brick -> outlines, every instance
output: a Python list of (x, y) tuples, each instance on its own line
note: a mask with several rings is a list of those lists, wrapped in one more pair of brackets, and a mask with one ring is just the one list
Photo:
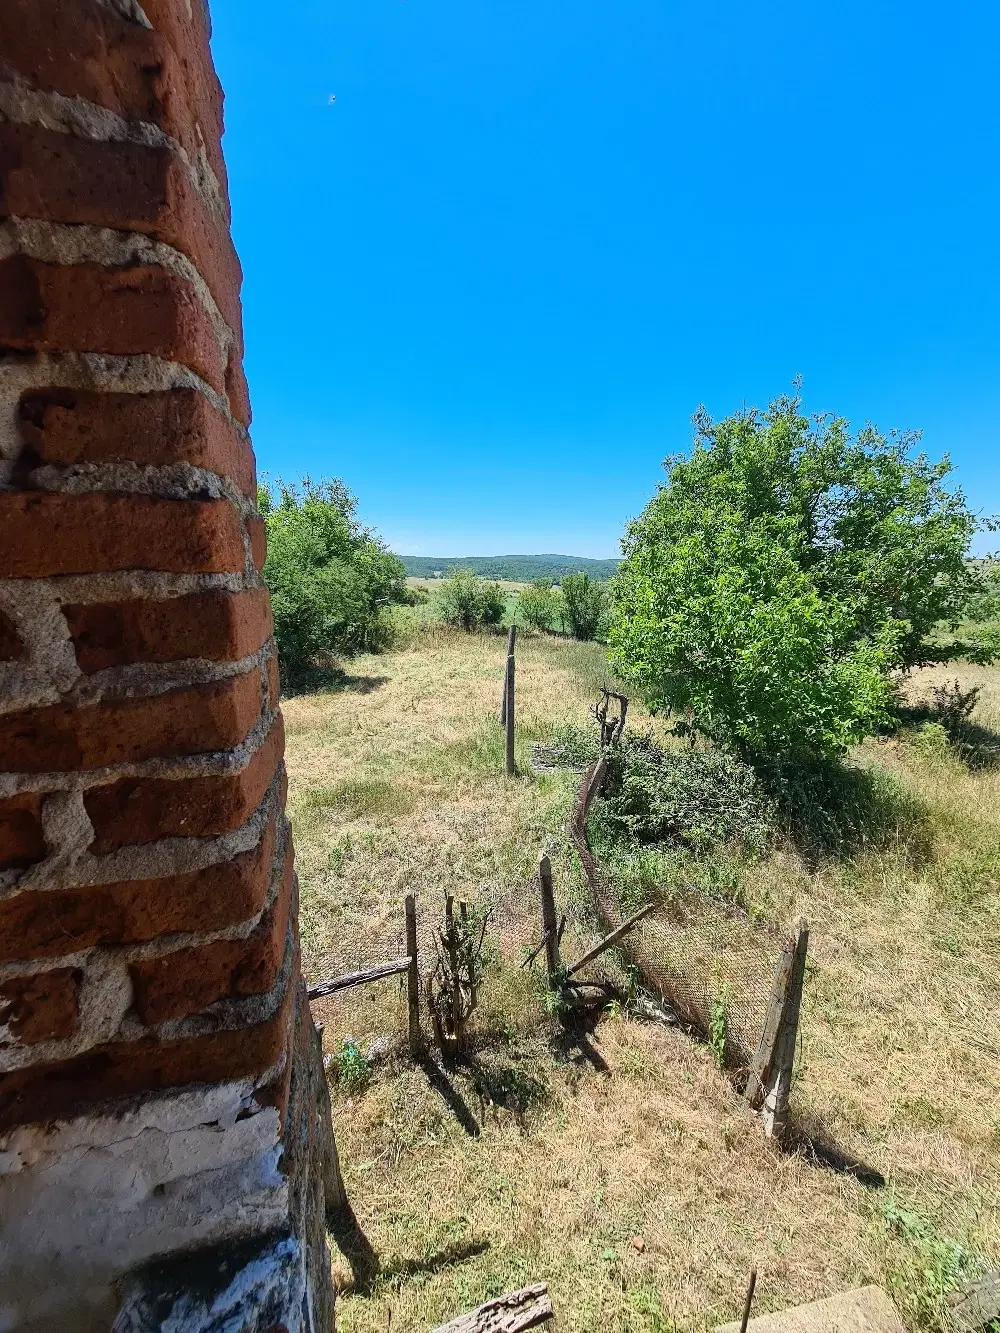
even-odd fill
[(156, 84), (168, 49), (164, 40), (148, 30), (127, 21), (97, 0), (47, 0), (43, 19), (39, 12), (38, 0), (6, 0), (0, 8), (0, 44), (6, 65), (33, 87), (89, 100), (126, 118), (158, 123), (163, 111)]
[(19, 659), (23, 654), (23, 646), (20, 641), (13, 623), (4, 613), (0, 610), (0, 660), (7, 661)]
[(225, 375), (226, 391), (230, 410), (235, 419), (247, 427), (251, 424), (252, 416), (248, 385), (245, 376), (242, 363), (242, 344), (234, 344), (230, 349)]
[(55, 957), (94, 947), (138, 943), (173, 933), (221, 930), (256, 916), (264, 906), (272, 876), (276, 831), (273, 817), (256, 847), (231, 859), (190, 873), (155, 879), (122, 881), (66, 890), (29, 891), (0, 900), (0, 963)]
[(265, 521), (258, 517), (247, 518), (246, 526), (250, 541), (252, 559), (254, 566), (258, 572), (263, 569), (267, 553), (267, 533)]
[(190, 367), (220, 393), (225, 391), (225, 373), (218, 341), (211, 319), (192, 283), (156, 265), (107, 266), (89, 263), (68, 265), (50, 264), (19, 253), (0, 261), (0, 289), (6, 293), (0, 309), (0, 342), (18, 350), (73, 351), (122, 355), (149, 354)]
[(0, 1034), (0, 1048), (12, 1044), (29, 1045), (44, 1041), (71, 1037), (75, 1033), (78, 1019), (78, 1001), (81, 972), (79, 968), (64, 968), (26, 976), (11, 977), (0, 981), (0, 1033), (5, 1026), (15, 1041), (8, 1041)]
[(278, 660), (276, 655), (272, 655), (266, 661), (266, 671), (268, 686), (268, 694), (269, 706), (273, 709), (277, 708), (280, 698), (280, 677)]
[[(160, 600), (137, 600), (108, 604), (65, 605), (63, 609), (81, 668), (87, 674), (113, 667), (142, 662), (168, 662), (198, 657), (215, 661), (238, 660), (258, 651), (273, 631), (268, 590), (256, 589), (234, 594), (219, 590)], [(268, 666), (269, 690), (271, 683), (270, 662)]]
[(8, 578), (32, 578), (133, 569), (199, 573), (242, 572), (245, 567), (245, 554), (239, 517), (228, 500), (180, 501), (147, 496), (106, 493), (67, 494), (35, 492), (0, 492), (0, 567)]
[(104, 855), (124, 846), (145, 844), (164, 837), (209, 837), (231, 832), (244, 825), (262, 801), (281, 760), (284, 747), (283, 724), (279, 714), (265, 740), (241, 772), (219, 776), (169, 780), (148, 778), (128, 779), (87, 790), (84, 797), (86, 811), (96, 832), (90, 851), (95, 855)]
[(228, 750), (244, 740), (261, 715), (262, 681), (260, 670), (255, 670), (226, 680), (172, 690), (153, 696), (102, 701), (82, 706), (59, 704), (0, 715), (0, 772), (85, 771), (119, 763), (133, 763), (161, 757), (184, 756)]
[(72, 225), (83, 224), (136, 232), (171, 246), (188, 256), (205, 280), (226, 321), (238, 335), (241, 328), (240, 288), (243, 274), (225, 221), (211, 214), (193, 186), (189, 171), (174, 149), (137, 144), (84, 139), (32, 125), (0, 124), (0, 216), (25, 217)]
[(195, 1014), (220, 1001), (267, 993), (275, 984), (284, 955), (294, 883), (292, 850), (289, 846), (276, 899), (249, 936), (241, 940), (222, 940), (174, 952), (161, 958), (138, 961), (129, 966), (134, 988), (134, 1007), (141, 1021), (150, 1026)]
[(135, 394), (51, 389), (24, 395), (19, 406), (20, 430), (24, 448), (17, 472), (23, 474), (43, 464), (66, 466), (79, 463), (134, 462), (143, 466), (190, 465), (231, 478), (246, 496), (256, 499), (256, 473), (252, 449), (200, 390), (190, 389)]
[(143, 8), (157, 33), (164, 38), (175, 55), (181, 71), (178, 82), (183, 84), (186, 105), (192, 109), (194, 118), (201, 129), (209, 159), (222, 186), (226, 188), (226, 172), (220, 144), (223, 131), (223, 91), (213, 66), (209, 44), (209, 33), (204, 18), (207, 5), (177, 5), (174, 0), (151, 0)]
[[(0, 45), (6, 65), (34, 88), (86, 99), (127, 119), (146, 121), (178, 139), (196, 162), (203, 151), (225, 189), (225, 170), (221, 150), (221, 92), (212, 72), (206, 43), (200, 38), (201, 49), (174, 48), (164, 36), (127, 20), (99, 0), (47, 0), (44, 21), (39, 20), (38, 0), (5, 0), (0, 9)], [(189, 65), (202, 70), (197, 80)]]
[(25, 868), (44, 859), (46, 852), (41, 815), (42, 797), (38, 792), (19, 795), (0, 801), (0, 871)]
[(166, 1041), (153, 1034), (143, 1040), (102, 1044), (73, 1059), (36, 1065), (0, 1074), (0, 1133), (17, 1125), (69, 1118), (119, 1098), (201, 1083), (219, 1082), (262, 1074), (274, 1066), (286, 1049), (294, 1006), (298, 957), (292, 959), (292, 983), (287, 985), (279, 1010), (271, 1019), (235, 1030)]

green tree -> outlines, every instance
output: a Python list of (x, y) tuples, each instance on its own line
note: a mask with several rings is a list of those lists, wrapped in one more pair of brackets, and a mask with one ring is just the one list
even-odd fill
[(441, 614), (446, 623), (470, 631), (486, 626), (499, 625), (502, 621), (506, 607), (506, 596), (499, 584), (487, 582), (466, 569), (460, 567), (448, 578), (443, 581), (438, 595)]
[(525, 624), (541, 631), (550, 629), (560, 609), (560, 595), (552, 586), (551, 580), (542, 578), (535, 581), (519, 592), (517, 602), (517, 613)]
[(893, 698), (892, 673), (922, 663), (946, 660), (984, 648), (955, 638), (953, 631), (981, 578), (966, 556), (977, 522), (960, 491), (944, 486), (952, 466), (913, 453), (917, 434), (882, 435), (870, 425), (852, 436), (847, 421), (828, 415), (806, 418), (798, 397), (781, 397), (766, 412), (750, 409), (716, 423), (700, 410), (692, 454), (666, 459), (667, 478), (622, 541), (625, 559), (613, 584), (614, 610), (610, 638), (615, 669), (656, 707), (682, 714), (693, 728), (753, 755), (777, 758), (834, 756), (887, 720)]
[(571, 630), (577, 639), (592, 640), (597, 636), (601, 621), (607, 605), (607, 585), (592, 581), (587, 573), (574, 572), (562, 577), (560, 585)]
[(372, 532), (357, 523), (355, 498), (341, 480), (314, 482), (306, 478), (301, 487), (278, 481), (274, 490), (260, 486), (257, 500), (267, 528), (268, 552), (263, 574), (271, 593), (277, 644), (283, 667), (292, 672), (310, 664), (320, 653), (374, 650), (386, 645), (390, 635), (387, 606), (404, 598), (405, 573), (402, 564)]

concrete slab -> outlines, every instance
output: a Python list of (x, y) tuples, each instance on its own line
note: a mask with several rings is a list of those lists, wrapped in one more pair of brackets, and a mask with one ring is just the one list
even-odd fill
[[(748, 1333), (907, 1333), (893, 1302), (883, 1289), (873, 1284), (862, 1288), (840, 1293), (828, 1298), (775, 1313), (762, 1315), (751, 1319), (748, 1325)], [(739, 1333), (740, 1325), (739, 1321), (716, 1327), (715, 1333)]]

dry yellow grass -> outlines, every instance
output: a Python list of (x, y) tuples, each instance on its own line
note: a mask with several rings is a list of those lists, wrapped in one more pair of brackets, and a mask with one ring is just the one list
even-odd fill
[[(563, 834), (577, 779), (567, 771), (504, 779), (497, 724), (503, 641), (429, 627), (405, 651), (351, 662), (346, 687), (286, 700), (290, 789), (301, 882), (304, 959), (313, 976), (371, 955), (400, 928), (401, 895), (415, 890), (429, 918), (443, 887), (497, 904), (507, 945), (484, 995), (476, 1059), (447, 1075), (414, 1067), (394, 1050), (362, 1093), (335, 1092), (335, 1125), (359, 1231), (336, 1251), (339, 1329), (372, 1330), (420, 1330), (524, 1281), (548, 1280), (562, 1329), (611, 1333), (703, 1328), (737, 1313), (749, 1268), (760, 1269), (759, 1309), (777, 1308), (864, 1281), (887, 1283), (914, 1327), (936, 1326), (939, 1289), (955, 1269), (1000, 1261), (1000, 957), (1000, 772), (970, 769), (926, 736), (868, 744), (853, 762), (891, 775), (917, 815), (839, 855), (807, 859), (790, 846), (754, 871), (749, 889), (779, 917), (802, 910), (812, 922), (811, 955), (794, 1110), (799, 1124), (885, 1175), (883, 1190), (763, 1144), (756, 1124), (704, 1048), (681, 1034), (609, 1015), (583, 1047), (566, 1040), (516, 959), (516, 942), (534, 926), (528, 880), (541, 847), (551, 846), (562, 893), (580, 883)], [(597, 646), (525, 638), (517, 660), (523, 712), (520, 759), (563, 722), (581, 724), (605, 669)], [(323, 1007), (329, 1049), (348, 1030), (361, 1039), (401, 1031), (398, 991), (392, 982)], [(1000, 729), (1000, 673), (985, 672), (980, 724)]]

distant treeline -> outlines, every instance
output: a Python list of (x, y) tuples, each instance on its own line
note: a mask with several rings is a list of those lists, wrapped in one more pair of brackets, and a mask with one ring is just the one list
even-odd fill
[(615, 574), (619, 563), (616, 559), (594, 559), (554, 554), (525, 555), (449, 557), (399, 556), (408, 576), (422, 578), (446, 576), (458, 568), (466, 569), (486, 579), (521, 582), (530, 582), (545, 578), (557, 581), (567, 574), (576, 571), (587, 573), (593, 580), (607, 580)]

